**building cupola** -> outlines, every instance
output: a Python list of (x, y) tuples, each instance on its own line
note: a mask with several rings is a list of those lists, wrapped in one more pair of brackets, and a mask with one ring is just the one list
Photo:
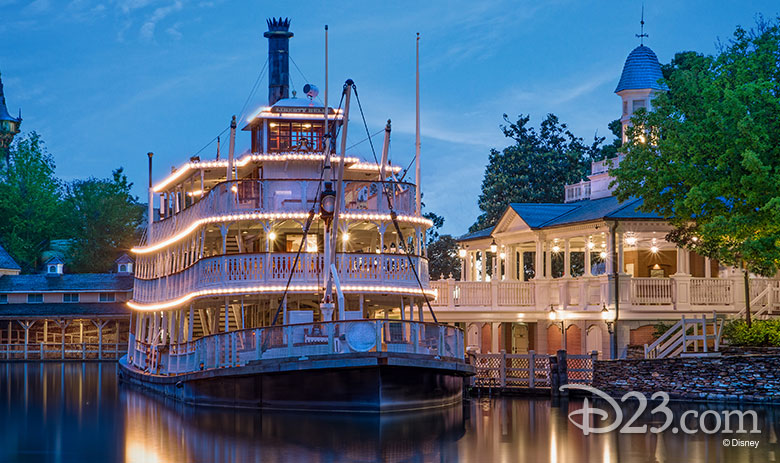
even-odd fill
[(0, 77), (0, 154), (6, 157), (6, 161), (8, 161), (9, 151), (10, 145), (15, 135), (19, 133), (22, 120), (21, 115), (21, 109), (18, 117), (11, 116), (7, 109), (1, 75)]
[(622, 98), (622, 113), (621, 120), (623, 141), (626, 142), (626, 129), (634, 112), (641, 108), (651, 111), (651, 103), (655, 93), (669, 90), (666, 84), (662, 82), (663, 77), (661, 66), (655, 53), (648, 47), (644, 45), (643, 39), (649, 36), (644, 33), (644, 22), (642, 13), (642, 33), (637, 35), (641, 40), (640, 44), (629, 54), (624, 64), (621, 77), (614, 92)]

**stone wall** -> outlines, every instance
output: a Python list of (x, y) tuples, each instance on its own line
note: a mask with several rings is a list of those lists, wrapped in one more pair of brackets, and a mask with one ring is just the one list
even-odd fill
[(638, 391), (648, 396), (657, 391), (667, 392), (672, 399), (684, 400), (713, 401), (767, 402), (780, 403), (780, 355), (739, 355), (705, 358), (676, 358), (645, 360), (604, 360), (595, 362), (593, 386), (613, 396), (619, 397), (629, 391)]

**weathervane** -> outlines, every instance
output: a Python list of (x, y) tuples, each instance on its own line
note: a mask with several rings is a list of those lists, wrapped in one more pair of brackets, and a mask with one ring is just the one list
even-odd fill
[(644, 18), (644, 3), (642, 6), (641, 22), (640, 20), (641, 29), (640, 34), (636, 35), (636, 37), (640, 38), (640, 45), (643, 45), (643, 40), (645, 37), (649, 37), (649, 35), (645, 33), (644, 32), (644, 23), (645, 25)]

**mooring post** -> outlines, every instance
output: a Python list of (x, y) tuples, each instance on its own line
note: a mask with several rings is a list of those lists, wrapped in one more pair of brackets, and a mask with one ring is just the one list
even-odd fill
[[(559, 383), (559, 387), (568, 384), (567, 357), (567, 350), (558, 350), (557, 355), (558, 379)], [(568, 390), (564, 389), (563, 391), (559, 391), (562, 396), (568, 396)]]
[(529, 354), (528, 372), (529, 376), (528, 383), (531, 389), (535, 388), (535, 351), (530, 349)]
[(506, 370), (507, 366), (506, 361), (506, 351), (501, 349), (500, 366), (500, 386), (502, 389), (506, 387)]
[(550, 355), (549, 358), (550, 387), (551, 391), (551, 396), (554, 398), (558, 397), (560, 392), (558, 388), (560, 384), (559, 379), (558, 358), (554, 355)]

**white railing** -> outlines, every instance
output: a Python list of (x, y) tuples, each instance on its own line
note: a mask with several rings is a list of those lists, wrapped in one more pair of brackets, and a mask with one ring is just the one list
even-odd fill
[(678, 356), (705, 356), (711, 353), (719, 351), (723, 325), (723, 318), (719, 318), (714, 311), (712, 320), (708, 320), (705, 314), (698, 318), (687, 318), (684, 314), (679, 321), (673, 325), (657, 339), (653, 343), (644, 345), (645, 359), (657, 359)]
[(725, 305), (732, 304), (734, 300), (733, 289), (733, 281), (728, 279), (708, 278), (691, 278), (690, 282), (691, 294), (691, 304), (696, 305)]
[(591, 175), (599, 174), (606, 172), (611, 168), (616, 168), (621, 162), (625, 158), (625, 154), (621, 154), (614, 158), (606, 159), (599, 161), (592, 162), (591, 169)]
[(661, 305), (673, 303), (672, 290), (672, 280), (667, 278), (631, 278), (631, 303), (639, 305)]
[[(541, 388), (550, 388), (552, 375), (550, 359), (551, 355), (543, 354), (536, 354), (533, 350), (526, 354), (509, 354), (503, 352), (496, 354), (470, 354), (476, 373), (473, 379), (473, 387), (494, 387), (510, 389)], [(567, 354), (566, 369), (569, 383), (591, 383), (593, 378), (593, 362), (597, 360), (599, 354), (594, 350), (591, 354)]]
[[(174, 300), (197, 291), (228, 288), (237, 290), (260, 285), (281, 287), (285, 285), (291, 272), (293, 276), (291, 283), (299, 285), (321, 285), (324, 260), (321, 254), (302, 253), (295, 264), (295, 253), (263, 253), (259, 254), (238, 254), (218, 256), (203, 259), (181, 272), (165, 277), (147, 280), (135, 278), (133, 299), (141, 303), (164, 302)], [(419, 288), (412, 266), (419, 265), (419, 275), (424, 287), (428, 287), (428, 263), (426, 258), (412, 257), (411, 266), (407, 255), (379, 254), (337, 254), (336, 264), (339, 274), (341, 285), (382, 286), (411, 289), (416, 293)]]
[(577, 201), (590, 198), (591, 192), (591, 181), (581, 181), (580, 183), (565, 186), (565, 202), (570, 202)]
[(519, 282), (498, 282), (498, 300), (497, 302), (499, 306), (531, 306), (534, 302), (534, 287), (533, 283)]
[[(263, 180), (250, 179), (227, 181), (218, 184), (191, 205), (152, 224), (151, 238), (147, 232), (145, 245), (151, 245), (169, 238), (189, 228), (198, 220), (238, 214), (265, 213), (307, 213), (317, 199), (318, 179), (297, 179)], [(357, 181), (346, 181), (344, 185), (343, 200), (343, 211), (354, 213), (389, 213), (381, 182)], [(399, 214), (416, 216), (415, 185), (407, 183), (386, 182), (385, 187), (391, 192), (394, 210)]]
[(26, 343), (0, 344), (0, 360), (86, 360), (90, 359), (103, 360), (116, 360), (126, 353), (127, 342), (111, 343), (106, 342), (100, 343), (74, 343), (70, 342), (58, 343), (30, 342)]
[(363, 352), (392, 352), (427, 355), (436, 358), (464, 359), (463, 331), (455, 327), (415, 321), (366, 319), (358, 320), (301, 324), (249, 329), (207, 336), (188, 343), (169, 345), (152, 345), (138, 341), (134, 342), (128, 358), (128, 363), (147, 373), (167, 375), (191, 373), (206, 370), (244, 366), (252, 362), (274, 359), (298, 359), (311, 356), (348, 354)]

